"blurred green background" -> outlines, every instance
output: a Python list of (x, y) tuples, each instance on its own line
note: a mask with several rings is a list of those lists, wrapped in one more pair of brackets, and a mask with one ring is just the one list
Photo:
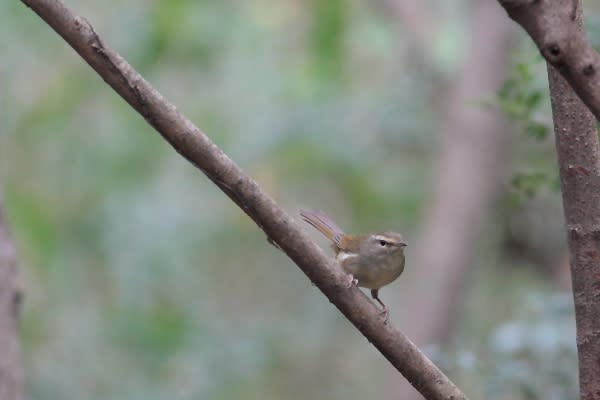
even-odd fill
[[(401, 378), (283, 254), (267, 243), (263, 233), (201, 173), (181, 158), (47, 26), (19, 1), (0, 1), (0, 43), (3, 48), (0, 159), (7, 211), (20, 259), (20, 273), (26, 295), (20, 326), (28, 399), (236, 399), (348, 399), (394, 397)], [(107, 41), (293, 215), (299, 206), (326, 209), (348, 232), (398, 228), (413, 244), (426, 213), (426, 199), (431, 196), (436, 153), (445, 124), (445, 100), (464, 61), (472, 2), (423, 1), (435, 24), (423, 47), (384, 1), (215, 1), (160, 0), (123, 2), (70, 0), (67, 5), (88, 18)], [(464, 107), (497, 107), (512, 121), (507, 131), (512, 162), (504, 164), (497, 195), (478, 240), (456, 327), (441, 345), (427, 346), (427, 351), (472, 398), (576, 399), (577, 375), (572, 302), (568, 287), (562, 214), (550, 122), (545, 66), (524, 34), (515, 26), (508, 74), (503, 90)], [(381, 292), (393, 305), (391, 318), (410, 324), (411, 307), (398, 296), (411, 282), (411, 246), (406, 276)], [(592, 40), (600, 41), (599, 7), (585, 3)]]

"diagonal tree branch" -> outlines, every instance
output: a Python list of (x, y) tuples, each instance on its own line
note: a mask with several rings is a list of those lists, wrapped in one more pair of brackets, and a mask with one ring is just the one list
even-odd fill
[(576, 93), (594, 114), (596, 119), (600, 120), (600, 54), (594, 50), (586, 36), (577, 17), (581, 4), (580, 0), (498, 0), (511, 18), (524, 28), (531, 37), (548, 63), (560, 72)]
[(347, 279), (341, 270), (324, 253), (273, 200), (201, 131), (184, 116), (146, 81), (117, 53), (108, 47), (85, 18), (76, 15), (59, 0), (22, 0), (70, 44), (93, 69), (121, 96), (134, 108), (184, 157), (200, 169), (238, 205), (266, 234), (269, 240), (283, 250), (327, 297), (364, 335), (411, 383), (426, 399), (466, 399), (465, 395), (403, 334), (389, 323), (385, 324), (379, 315), (376, 306), (357, 288), (346, 289)]

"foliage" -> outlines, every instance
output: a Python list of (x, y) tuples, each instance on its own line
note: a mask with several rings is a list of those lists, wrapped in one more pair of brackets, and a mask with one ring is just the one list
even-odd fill
[[(534, 139), (541, 140), (546, 139), (550, 130), (548, 124), (538, 120), (540, 111), (545, 111), (542, 107), (542, 102), (548, 100), (548, 92), (547, 88), (540, 87), (540, 80), (535, 78), (539, 75), (539, 67), (544, 64), (541, 55), (537, 55), (531, 59), (517, 62), (515, 65), (512, 76), (506, 80), (498, 93), (497, 100), (500, 107), (512, 120), (519, 122), (526, 135)], [(547, 112), (543, 114), (547, 117)]]
[(521, 204), (524, 198), (534, 197), (542, 188), (547, 188), (556, 192), (560, 189), (559, 184), (558, 173), (551, 158), (545, 155), (552, 146), (549, 135), (552, 131), (552, 125), (550, 109), (549, 89), (547, 85), (545, 63), (533, 45), (529, 43), (520, 47), (514, 57), (513, 66), (510, 74), (492, 101), (487, 102), (489, 106), (499, 108), (524, 136), (527, 140), (520, 140), (521, 147), (526, 143), (533, 143), (532, 148), (540, 152), (541, 156), (530, 158), (513, 171), (513, 175), (510, 181), (509, 194), (510, 203), (514, 206)]
[[(17, 241), (26, 296), (22, 327), (28, 398), (48, 400), (70, 398), (107, 399), (194, 399), (365, 398), (392, 389), (397, 376), (293, 266), (266, 241), (259, 230), (211, 184), (167, 146), (138, 115), (113, 94), (49, 28), (18, 2), (0, 2), (0, 42), (6, 51), (2, 69), (5, 85), (1, 105), (0, 161), (8, 214)], [(349, 231), (390, 227), (415, 238), (430, 189), (430, 170), (448, 88), (462, 54), (460, 41), (464, 19), (452, 4), (437, 3), (439, 19), (462, 18), (441, 24), (438, 42), (422, 52), (443, 52), (415, 58), (408, 34), (379, 6), (365, 2), (176, 1), (86, 2), (72, 0), (68, 5), (89, 18), (99, 33), (277, 199), (292, 214), (301, 206), (326, 209)], [(496, 101), (537, 141), (548, 135), (546, 103), (539, 86), (538, 62), (522, 61)], [(514, 180), (520, 192), (531, 193), (549, 176), (549, 156), (525, 148), (532, 173)], [(390, 297), (411, 281), (402, 281), (385, 293)], [(473, 322), (491, 314), (484, 309), (472, 314)], [(480, 377), (465, 365), (452, 371)], [(446, 61), (423, 69), (424, 59)], [(498, 303), (508, 295), (502, 291), (491, 297)], [(498, 368), (515, 360), (499, 357)]]

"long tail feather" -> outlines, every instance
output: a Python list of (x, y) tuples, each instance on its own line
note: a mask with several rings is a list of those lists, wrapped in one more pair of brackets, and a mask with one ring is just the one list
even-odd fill
[(343, 230), (329, 217), (323, 212), (319, 210), (310, 210), (300, 209), (300, 214), (304, 221), (311, 225), (319, 231), (325, 236), (332, 241), (339, 244), (340, 239), (344, 234)]

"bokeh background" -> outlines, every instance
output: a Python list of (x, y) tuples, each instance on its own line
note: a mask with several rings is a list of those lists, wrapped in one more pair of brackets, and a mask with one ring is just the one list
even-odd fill
[[(326, 1), (209, 0), (97, 1), (69, 0), (68, 5), (89, 19), (108, 44), (119, 52), (293, 215), (299, 207), (323, 208), (348, 231), (402, 230), (409, 242), (407, 268), (402, 278), (382, 290), (381, 296), (391, 307), (391, 320), (410, 335), (472, 399), (574, 399), (578, 397), (574, 319), (544, 63), (525, 35), (493, 1), (330, 0)], [(1, 95), (0, 168), (7, 213), (20, 258), (20, 278), (26, 294), (20, 329), (28, 399), (305, 399), (416, 398), (401, 377), (237, 207), (197, 170), (181, 158), (37, 16), (18, 1), (0, 1)], [(600, 7), (588, 0), (584, 7), (591, 39), (600, 44)], [(307, 231), (324, 246), (328, 244), (307, 226)]]

